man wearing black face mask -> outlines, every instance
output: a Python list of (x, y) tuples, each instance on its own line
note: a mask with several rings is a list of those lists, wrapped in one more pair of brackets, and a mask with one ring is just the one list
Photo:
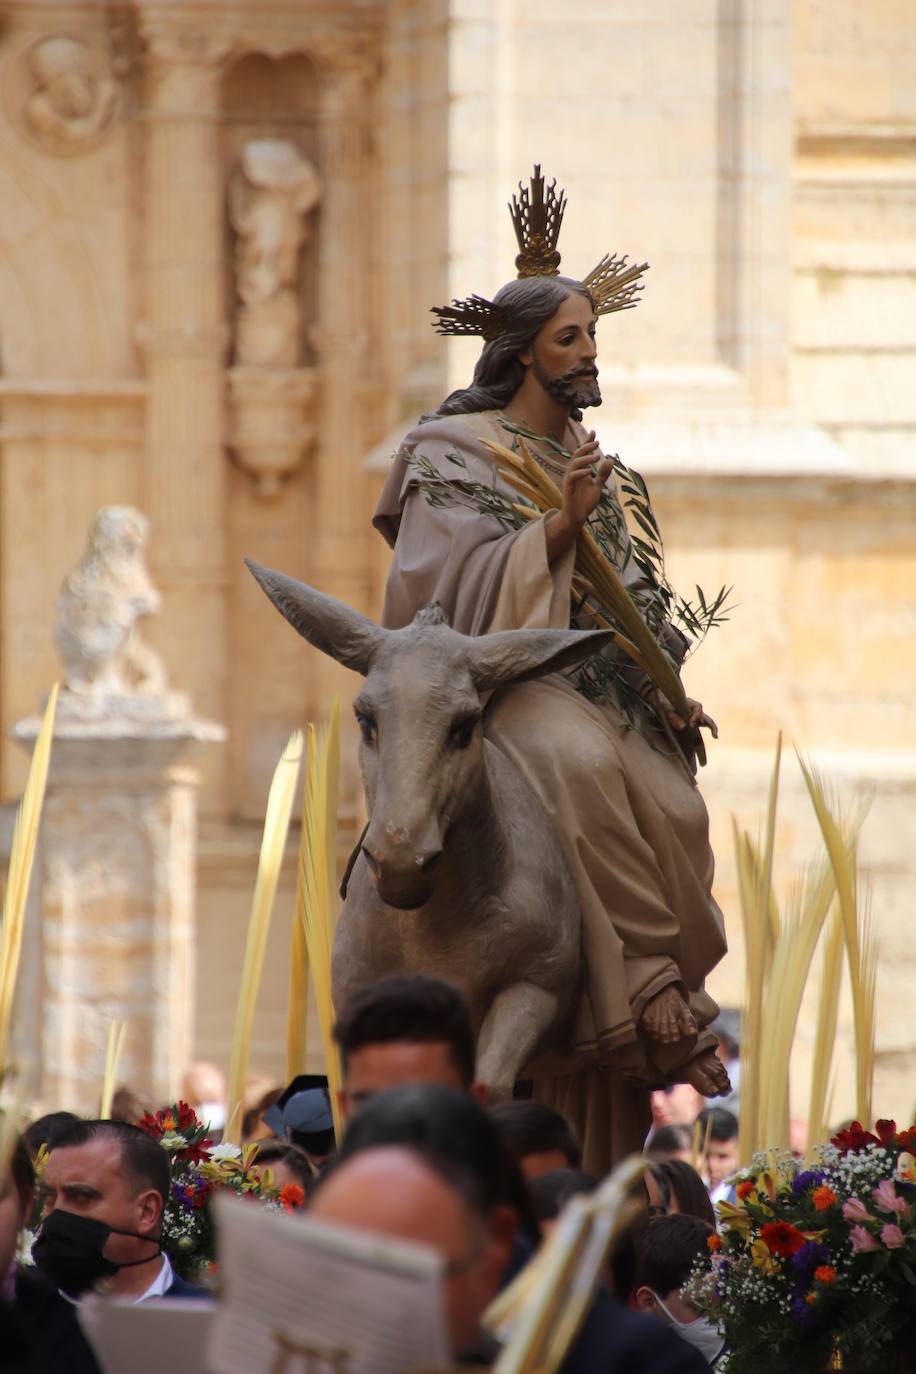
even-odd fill
[(44, 1207), (43, 1223), (33, 1249), (33, 1260), (40, 1271), (66, 1295), (75, 1300), (98, 1285), (120, 1300), (137, 1303), (160, 1297), (203, 1297), (204, 1293), (176, 1276), (160, 1242), (162, 1214), (168, 1201), (171, 1180), (168, 1160), (161, 1146), (133, 1125), (101, 1121), (76, 1121), (56, 1135), (41, 1178)]

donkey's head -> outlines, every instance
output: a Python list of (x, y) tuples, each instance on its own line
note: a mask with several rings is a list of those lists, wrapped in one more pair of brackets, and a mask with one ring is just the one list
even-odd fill
[(520, 630), (469, 638), (452, 630), (438, 607), (425, 607), (404, 630), (386, 630), (341, 603), (305, 585), (247, 560), (249, 568), (274, 605), (306, 640), (366, 678), (353, 706), (361, 733), (360, 762), (366, 789), (369, 824), (361, 846), (383, 902), (401, 909), (415, 909), (429, 900), (449, 826), (477, 801), (484, 778), (481, 694), (500, 686), (537, 677), (580, 664), (611, 640), (610, 631)]

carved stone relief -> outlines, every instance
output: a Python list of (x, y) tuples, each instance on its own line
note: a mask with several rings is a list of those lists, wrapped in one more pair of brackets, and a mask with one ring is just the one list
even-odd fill
[(320, 201), (320, 181), (315, 167), (292, 141), (274, 138), (256, 138), (246, 142), (228, 184), (229, 217), (236, 235), (234, 260), (237, 307), (235, 322), (235, 365), (229, 372), (232, 449), (239, 464), (255, 478), (255, 492), (263, 501), (278, 497), (284, 479), (299, 467), (315, 433), (312, 416), (315, 381), (314, 369), (301, 366), (303, 346), (302, 296), (300, 291), (301, 251), (308, 238), (309, 217)]
[(56, 608), (54, 637), (64, 671), (66, 688), (72, 693), (115, 696), (160, 694), (165, 688), (165, 672), (159, 656), (139, 639), (137, 621), (160, 610), (160, 597), (150, 578), (144, 561), (150, 523), (140, 511), (128, 506), (108, 506), (97, 512), (90, 528), (86, 550), (78, 567), (66, 578)]
[(309, 214), (318, 204), (320, 193), (318, 174), (310, 161), (288, 140), (265, 138), (248, 141), (229, 183), (229, 212), (237, 236), (235, 252), (236, 289), (239, 301), (236, 323), (235, 362), (244, 366), (292, 368), (300, 362), (299, 254), (307, 235)]
[(118, 102), (119, 88), (114, 77), (109, 56), (100, 48), (68, 35), (53, 35), (40, 40), (25, 56), (28, 90), (22, 106), (22, 121), (29, 136), (47, 151), (58, 154), (70, 154), (85, 151), (100, 141), (112, 123)]

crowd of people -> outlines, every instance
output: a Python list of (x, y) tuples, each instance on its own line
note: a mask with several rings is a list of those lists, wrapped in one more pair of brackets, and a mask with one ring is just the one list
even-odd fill
[[(457, 988), (431, 976), (388, 978), (364, 989), (341, 1010), (335, 1030), (343, 1068), (342, 1115), (346, 1127), (337, 1149), (327, 1086), (320, 1078), (299, 1078), (285, 1090), (260, 1091), (245, 1113), (245, 1135), (258, 1143), (257, 1161), (279, 1181), (301, 1187), (309, 1214), (326, 1223), (424, 1243), (442, 1254), (448, 1335), (456, 1362), (490, 1364), (497, 1350), (481, 1319), (490, 1302), (530, 1261), (571, 1197), (592, 1192), (600, 1182), (581, 1170), (581, 1148), (573, 1127), (554, 1109), (522, 1097), (492, 1104), (475, 1076), (475, 1042), (467, 1007)], [(0, 1180), (0, 1369), (32, 1374), (97, 1374), (96, 1360), (77, 1322), (79, 1302), (93, 1290), (133, 1304), (174, 1296), (197, 1301), (218, 1301), (218, 1282), (209, 1289), (180, 1278), (162, 1242), (162, 1223), (172, 1184), (168, 1152), (134, 1123), (144, 1104), (125, 1091), (117, 1096), (109, 1119), (86, 1120), (61, 1111), (37, 1119), (16, 1139), (5, 1179)], [(727, 1196), (727, 1177), (737, 1165), (737, 1122), (730, 1110), (690, 1101), (680, 1085), (653, 1098), (654, 1127), (646, 1143), (645, 1205), (615, 1251), (563, 1369), (570, 1374), (620, 1370), (632, 1374), (703, 1374), (723, 1355), (722, 1337), (682, 1296), (682, 1287), (716, 1227), (711, 1197)], [(185, 1087), (213, 1136), (225, 1123), (224, 1087), (213, 1066), (196, 1066)], [(36, 1230), (27, 1256), (20, 1237), (31, 1226)], [(723, 1041), (731, 1058), (738, 1051), (735, 1035)]]

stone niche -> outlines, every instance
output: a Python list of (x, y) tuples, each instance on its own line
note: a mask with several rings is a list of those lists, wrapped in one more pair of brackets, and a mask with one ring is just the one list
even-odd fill
[(225, 154), (229, 250), (226, 255), (228, 314), (232, 322), (231, 365), (228, 371), (229, 446), (233, 459), (252, 482), (256, 499), (277, 502), (287, 483), (309, 458), (314, 444), (317, 386), (312, 329), (316, 311), (315, 288), (322, 187), (315, 144), (316, 75), (310, 61), (298, 55), (275, 60), (253, 53), (237, 62), (227, 74), (225, 88)]

